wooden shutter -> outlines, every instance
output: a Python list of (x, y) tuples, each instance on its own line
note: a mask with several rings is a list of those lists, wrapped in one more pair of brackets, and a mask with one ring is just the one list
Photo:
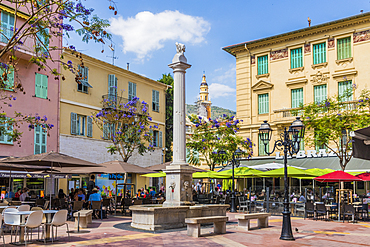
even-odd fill
[(45, 99), (47, 99), (48, 85), (48, 76), (44, 75), (41, 75), (41, 97)]
[(40, 141), (41, 143), (40, 129), (40, 125), (36, 125), (34, 130), (35, 134), (34, 141), (34, 154), (40, 154), (41, 152)]
[(133, 83), (133, 97), (136, 97), (137, 93), (136, 95), (136, 85), (137, 87), (136, 83)]
[(88, 137), (92, 137), (93, 130), (92, 119), (91, 117), (87, 117), (87, 135)]
[(162, 131), (158, 131), (159, 136), (158, 141), (159, 146), (158, 144), (157, 146), (162, 147), (162, 140), (163, 142), (162, 135)]
[(11, 29), (15, 30), (14, 29), (14, 15), (6, 12), (5, 11), (1, 11), (1, 24), (2, 30), (1, 41), (5, 43), (8, 43), (9, 40), (12, 36), (14, 31), (13, 32)]
[(342, 99), (344, 101), (351, 101), (352, 99), (352, 94), (351, 96), (347, 96), (347, 95), (344, 97), (343, 98), (344, 94), (348, 91), (346, 90), (350, 90), (352, 87), (352, 81), (350, 80), (351, 81), (347, 81), (339, 82), (338, 85), (338, 95), (343, 97)]
[(77, 114), (72, 112), (71, 113), (71, 134), (74, 135), (78, 134), (77, 131), (78, 131), (77, 120)]
[(105, 140), (109, 139), (109, 124), (107, 123), (106, 122), (103, 126), (103, 139), (107, 139)]
[(157, 110), (159, 113), (159, 91), (156, 91), (156, 100)]
[(151, 138), (151, 143), (149, 144), (154, 145), (154, 141), (155, 135), (154, 137), (154, 132), (151, 128), (150, 131), (149, 130), (152, 140)]
[(42, 85), (42, 81), (41, 74), (37, 73), (36, 72), (35, 79), (35, 96), (37, 97), (41, 97)]
[(41, 138), (40, 142), (41, 141), (40, 145), (41, 149), (40, 152), (42, 153), (46, 153), (47, 149), (47, 134), (45, 130), (40, 126), (40, 134)]
[(131, 100), (133, 88), (133, 84), (134, 83), (130, 82), (128, 84), (128, 99)]
[(337, 41), (337, 59), (339, 60), (349, 58), (351, 57), (351, 37), (345, 37), (347, 38), (339, 39)]
[(314, 99), (316, 103), (319, 103), (325, 101), (327, 97), (326, 86), (327, 85), (322, 85), (318, 86), (315, 86), (314, 89)]
[(117, 98), (117, 79), (114, 74), (110, 74), (109, 76), (108, 74), (108, 97), (110, 101), (114, 101), (115, 102)]
[(292, 49), (291, 52), (291, 69), (303, 67), (302, 49), (303, 48), (298, 48), (296, 49)]
[(296, 108), (301, 106), (302, 103), (303, 105), (303, 88), (298, 88), (300, 89), (294, 89), (291, 91), (291, 95), (292, 101), (291, 106), (292, 108)]

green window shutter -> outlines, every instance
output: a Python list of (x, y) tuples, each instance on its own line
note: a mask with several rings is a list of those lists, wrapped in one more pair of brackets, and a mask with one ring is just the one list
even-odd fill
[(41, 98), (47, 99), (48, 80), (48, 76), (37, 73), (36, 72), (35, 81), (35, 96)]
[(346, 81), (340, 82), (338, 84), (338, 95), (340, 96), (341, 100), (345, 102), (346, 101), (351, 101), (352, 99), (352, 93), (351, 95), (352, 89), (352, 80), (348, 80), (350, 81)]
[(40, 125), (41, 135), (41, 141), (40, 145), (41, 149), (41, 153), (46, 153), (47, 149), (47, 133)]
[[(36, 35), (39, 40), (36, 41), (37, 47), (38, 45), (41, 49), (41, 52), (48, 52), (49, 48), (49, 38), (48, 36), (44, 36), (39, 30)], [(45, 34), (45, 35), (49, 35), (49, 30), (47, 27), (45, 30), (44, 28)]]
[(129, 82), (128, 89), (128, 99), (131, 100), (132, 100), (132, 98), (136, 97), (136, 83)]
[(136, 83), (133, 83), (133, 97), (136, 97), (137, 93), (136, 95)]
[(153, 111), (159, 112), (159, 91), (155, 90), (152, 90), (152, 107)]
[(315, 103), (318, 103), (316, 104), (323, 102), (327, 99), (327, 85), (325, 84), (326, 85), (322, 85), (316, 86), (314, 88), (314, 99)]
[(322, 43), (313, 45), (313, 63), (316, 64), (325, 63), (326, 61), (326, 42), (324, 42)]
[(292, 49), (291, 52), (291, 69), (303, 67), (302, 49), (303, 48), (298, 48), (296, 49)]
[(117, 98), (117, 79), (114, 74), (110, 74), (109, 76), (108, 74), (108, 97), (110, 101), (112, 101), (116, 102)]
[(266, 56), (262, 56), (258, 57), (258, 62), (257, 60), (258, 66), (258, 75), (265, 74), (269, 73), (268, 72), (268, 55), (264, 55)]
[(300, 89), (295, 89), (291, 90), (291, 99), (292, 97), (291, 107), (294, 108), (300, 107), (303, 103), (303, 88), (298, 88)]
[(107, 123), (106, 122), (103, 126), (103, 139), (107, 139), (105, 140), (109, 139), (109, 124)]
[(337, 59), (339, 60), (349, 58), (351, 57), (351, 37), (345, 37), (347, 38), (338, 39), (337, 42)]
[(157, 110), (159, 113), (159, 91), (156, 91), (156, 100)]
[(189, 148), (186, 148), (186, 162), (189, 163), (190, 159), (190, 152)]
[(264, 114), (269, 113), (269, 102), (268, 93), (266, 94), (262, 94), (258, 95), (258, 113), (260, 114)]
[(42, 81), (41, 74), (36, 73), (35, 78), (35, 96), (37, 97), (41, 97), (42, 86), (40, 85), (42, 85)]
[[(258, 147), (259, 147), (258, 151), (258, 155), (261, 156), (267, 155), (265, 151), (265, 146), (263, 142), (260, 138), (260, 137), (259, 135), (258, 143)], [(269, 144), (266, 145), (266, 149), (269, 153)]]
[(9, 144), (13, 144), (13, 140), (11, 135), (13, 134), (13, 125), (9, 124), (9, 122), (4, 119), (4, 122), (0, 124), (3, 130), (1, 134), (0, 132), (0, 143)]
[(71, 134), (74, 135), (78, 134), (77, 131), (77, 114), (72, 112), (71, 113)]
[(163, 142), (162, 137), (162, 131), (157, 132), (159, 133), (158, 143), (159, 145), (157, 146), (162, 147), (162, 140)]
[(13, 36), (14, 30), (14, 15), (4, 11), (1, 11), (1, 30), (2, 28), (1, 42), (6, 43), (8, 43), (9, 39)]
[(88, 137), (92, 137), (93, 129), (92, 119), (91, 117), (87, 117), (87, 135)]
[(149, 143), (152, 145), (154, 145), (154, 141), (155, 135), (154, 137), (154, 132), (151, 128), (150, 131), (149, 131), (152, 138), (151, 142)]
[[(14, 68), (9, 68), (7, 72), (7, 79), (4, 83), (5, 85), (4, 89), (7, 90), (13, 90), (14, 86)], [(0, 67), (0, 72), (2, 75), (5, 71), (5, 69), (1, 68)]]
[(41, 152), (41, 148), (40, 144), (41, 140), (40, 131), (40, 125), (37, 125), (34, 130), (35, 134), (34, 141), (34, 154), (40, 154)]

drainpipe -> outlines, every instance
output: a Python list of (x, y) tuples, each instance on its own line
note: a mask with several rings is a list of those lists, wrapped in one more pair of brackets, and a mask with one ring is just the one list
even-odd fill
[[(60, 99), (61, 95), (60, 90), (61, 90), (60, 85), (61, 78), (60, 77), (58, 81), (57, 79), (58, 92), (57, 105), (57, 121), (56, 125), (57, 131), (57, 152), (60, 152), (60, 116)], [(59, 43), (59, 47), (61, 48), (60, 52), (58, 55), (58, 56), (62, 55), (60, 53), (62, 53), (63, 52), (62, 39), (60, 36), (58, 41)], [(58, 74), (60, 74), (61, 70), (60, 72), (61, 66), (59, 65), (57, 66)]]

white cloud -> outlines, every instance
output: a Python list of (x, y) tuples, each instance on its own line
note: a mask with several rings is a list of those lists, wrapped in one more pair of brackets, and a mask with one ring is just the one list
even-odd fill
[(178, 11), (171, 11), (167, 10), (160, 13), (154, 14), (148, 11), (139, 12), (135, 17), (131, 17), (124, 19), (121, 17), (110, 19), (110, 26), (109, 31), (114, 34), (122, 37), (123, 41), (123, 53), (132, 52), (136, 53), (138, 59), (142, 60), (150, 56), (151, 52), (162, 48), (165, 41), (175, 41), (194, 44), (204, 42), (204, 36), (210, 31), (210, 23), (206, 21), (201, 17), (197, 17), (183, 14)]
[(235, 95), (235, 89), (230, 87), (230, 86), (218, 83), (213, 83), (209, 85), (209, 90), (210, 98), (226, 97), (230, 96)]
[(216, 71), (214, 72), (219, 72), (223, 74), (214, 77), (214, 81), (218, 82), (222, 84), (229, 84), (227, 85), (234, 84), (236, 81), (236, 69), (235, 64), (231, 64), (227, 70), (226, 71), (222, 68), (214, 70)]

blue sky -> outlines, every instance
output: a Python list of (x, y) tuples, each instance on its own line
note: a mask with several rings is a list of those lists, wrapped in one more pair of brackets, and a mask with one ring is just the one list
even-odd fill
[[(226, 46), (307, 27), (307, 17), (311, 18), (313, 25), (359, 14), (361, 10), (365, 12), (370, 11), (370, 0), (357, 0), (353, 1), (343, 0), (300, 1), (296, 0), (224, 1), (213, 0), (161, 1), (146, 0), (132, 1), (116, 0), (118, 15), (114, 16), (112, 11), (108, 9), (109, 3), (105, 0), (86, 0), (85, 5), (95, 9), (94, 13), (102, 18), (109, 19), (112, 25), (109, 31), (113, 34), (113, 40), (116, 50), (116, 55), (115, 65), (126, 69), (126, 64), (130, 62), (130, 70), (155, 80), (161, 79), (162, 74), (173, 73), (168, 66), (176, 52), (175, 42), (185, 43), (186, 47), (185, 55), (192, 66), (186, 73), (186, 103), (191, 104), (195, 101), (198, 95), (203, 72), (205, 72), (210, 90), (210, 97), (213, 105), (236, 110), (235, 73), (235, 58), (221, 49)], [(87, 45), (81, 42), (77, 36), (72, 35), (70, 40), (64, 40), (64, 45), (73, 44), (81, 52), (107, 62), (111, 62), (112, 53), (107, 46), (91, 43)]]

